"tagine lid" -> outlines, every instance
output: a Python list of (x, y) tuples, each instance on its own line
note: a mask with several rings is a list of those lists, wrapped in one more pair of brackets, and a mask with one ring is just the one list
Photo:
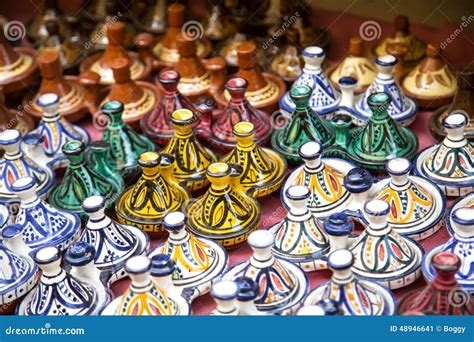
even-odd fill
[(300, 76), (303, 66), (303, 61), (301, 53), (299, 33), (297, 29), (289, 28), (285, 35), (286, 44), (283, 47), (281, 51), (273, 59), (271, 63), (271, 70), (282, 78), (287, 82), (293, 82)]
[(451, 236), (454, 235), (454, 228), (455, 224), (452, 219), (453, 213), (456, 210), (460, 208), (474, 208), (474, 191), (473, 191), (455, 200), (447, 211), (446, 216), (446, 226)]
[(19, 115), (19, 111), (14, 109), (8, 108), (5, 104), (5, 97), (2, 91), (0, 94), (0, 131), (3, 131), (7, 129), (16, 129), (24, 136), (33, 129), (35, 124), (32, 118), (26, 113), (22, 113), (22, 115)]

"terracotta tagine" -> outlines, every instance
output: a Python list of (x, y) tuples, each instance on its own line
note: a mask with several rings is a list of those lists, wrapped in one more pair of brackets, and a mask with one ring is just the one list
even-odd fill
[(408, 50), (407, 46), (402, 43), (389, 43), (386, 48), (388, 54), (394, 56), (397, 60), (393, 68), (391, 73), (396, 82), (401, 85), (403, 80), (407, 75), (413, 68), (407, 67), (404, 58)]
[(303, 59), (301, 53), (299, 38), (299, 32), (295, 29), (289, 29), (286, 33), (285, 38), (286, 42), (279, 53), (274, 57), (271, 63), (271, 71), (279, 76), (287, 82), (293, 82), (299, 77), (302, 72), (303, 66)]
[(234, 72), (238, 69), (238, 58), (237, 47), (244, 42), (252, 40), (248, 36), (245, 32), (246, 27), (245, 26), (246, 20), (240, 16), (234, 16), (233, 19), (236, 23), (236, 32), (232, 34), (232, 36), (224, 42), (222, 44), (220, 51), (220, 55), (224, 58), (225, 62), (231, 71)]
[(68, 32), (68, 28), (65, 24), (62, 16), (58, 8), (58, 0), (44, 0), (44, 8), (37, 8), (41, 13), (34, 16), (27, 24), (27, 28), (26, 32), (29, 39), (34, 43), (42, 40), (48, 37), (48, 32), (45, 24), (48, 19), (52, 19), (58, 21), (61, 31), (66, 33)]
[(9, 108), (5, 105), (5, 98), (3, 92), (0, 91), (0, 132), (9, 129), (14, 129), (19, 131), (24, 137), (28, 132), (34, 128), (34, 122), (32, 118), (23, 110), (16, 110)]
[(141, 30), (148, 32), (154, 35), (158, 35), (164, 33), (166, 29), (166, 8), (167, 0), (153, 0), (151, 5), (148, 5), (144, 10), (139, 16), (133, 16), (133, 24)]

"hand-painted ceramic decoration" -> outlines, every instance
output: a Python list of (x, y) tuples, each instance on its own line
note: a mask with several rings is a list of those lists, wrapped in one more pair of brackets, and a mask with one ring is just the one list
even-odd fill
[[(124, 104), (118, 101), (109, 101), (102, 106), (102, 112), (107, 116), (108, 120), (107, 127), (102, 136), (102, 142), (106, 143), (109, 147), (106, 159), (109, 166), (113, 170), (125, 177), (135, 174), (139, 171), (137, 161), (140, 155), (145, 152), (155, 150), (155, 145), (146, 137), (137, 133), (126, 124), (123, 120)], [(88, 160), (92, 165), (96, 162), (89, 153)]]
[(335, 88), (339, 89), (339, 80), (343, 77), (353, 77), (356, 81), (355, 92), (360, 93), (366, 90), (371, 83), (376, 79), (377, 71), (375, 64), (368, 58), (364, 54), (364, 47), (362, 38), (358, 37), (352, 37), (349, 42), (349, 46), (348, 55), (338, 64), (326, 70), (326, 71), (330, 79)]
[(211, 295), (216, 303), (216, 309), (210, 313), (212, 315), (227, 316), (235, 316), (240, 314), (240, 313), (236, 305), (236, 301), (239, 291), (239, 287), (234, 281), (230, 280), (223, 280), (213, 285), (211, 291)]
[(176, 267), (173, 277), (173, 284), (182, 291), (184, 295), (191, 300), (198, 296), (205, 294), (210, 290), (211, 286), (220, 276), (227, 266), (228, 262), (228, 257), (223, 247), (211, 240), (195, 236), (186, 229), (186, 217), (184, 213), (180, 212), (173, 212), (166, 215), (163, 220), (163, 226), (169, 232), (169, 236), (165, 243), (157, 247), (150, 255), (165, 254), (169, 256), (175, 263)]
[(229, 164), (219, 162), (211, 164), (207, 170), (207, 177), (211, 184), (210, 188), (205, 193), (190, 204), (187, 211), (189, 230), (198, 236), (214, 240), (229, 249), (234, 248), (246, 241), (250, 233), (258, 227), (261, 215), (261, 210), (260, 206), (256, 200), (248, 196), (242, 187), (240, 181), (242, 174), (232, 175), (233, 170)]
[(29, 249), (25, 244), (22, 237), (23, 226), (19, 225), (11, 225), (1, 229), (2, 241), (0, 244), (0, 254), (2, 262), (2, 266), (0, 270), (0, 315), (9, 314), (13, 312), (17, 303), (20, 298), (31, 290), (38, 280), (38, 268), (29, 255)]
[(189, 191), (195, 191), (206, 187), (209, 183), (206, 177), (206, 169), (212, 163), (218, 160), (211, 150), (203, 146), (193, 134), (193, 124), (197, 117), (190, 109), (177, 109), (171, 116), (171, 120), (175, 128), (175, 134), (162, 151), (171, 155), (175, 158), (175, 167), (173, 171), (174, 175), (178, 181), (185, 183)]
[(315, 305), (322, 300), (333, 299), (344, 315), (361, 315), (365, 316), (394, 315), (397, 305), (394, 295), (386, 288), (376, 282), (359, 278), (353, 274), (352, 267), (354, 263), (354, 256), (348, 249), (340, 249), (331, 253), (328, 258), (328, 265), (332, 272), (331, 280), (316, 287), (307, 297), (304, 302), (304, 306)]
[(3, 92), (0, 92), (0, 131), (3, 131), (7, 129), (15, 129), (19, 131), (24, 137), (29, 131), (33, 129), (35, 124), (32, 118), (27, 114), (25, 112), (14, 109), (8, 108), (5, 104), (5, 98)]
[(61, 250), (65, 250), (79, 237), (81, 225), (80, 219), (76, 214), (54, 208), (43, 200), (37, 194), (37, 182), (35, 178), (28, 176), (16, 180), (12, 185), (12, 189), (15, 195), (21, 199), (18, 213), (14, 222), (23, 226), (23, 238), (28, 247), (32, 250), (51, 245), (58, 247)]
[[(311, 87), (312, 91), (309, 102), (309, 106), (319, 115), (324, 115), (334, 111), (338, 106), (340, 99), (340, 95), (334, 88), (321, 67), (323, 61), (325, 57), (325, 51), (321, 48), (317, 46), (313, 46), (303, 49), (303, 57), (305, 61), (305, 65), (302, 73), (294, 83), (293, 86), (305, 85)], [(291, 97), (289, 92), (287, 92), (280, 98), (279, 103), (280, 109), (290, 113), (294, 111), (296, 106)]]
[(431, 108), (436, 109), (451, 102), (457, 89), (457, 85), (455, 76), (446, 63), (443, 57), (440, 56), (441, 52), (439, 48), (429, 43), (426, 50), (427, 57), (405, 77), (402, 83), (403, 91), (409, 96), (415, 99), (420, 106), (424, 108)]
[[(125, 184), (124, 180), (120, 174), (116, 171), (112, 169), (110, 158), (110, 145), (102, 141), (94, 141), (88, 149), (86, 158), (88, 158), (88, 162), (91, 167), (98, 173), (107, 178), (110, 183), (117, 189), (125, 189)], [(130, 178), (126, 178), (128, 180), (137, 174), (132, 174)]]
[(300, 157), (298, 153), (299, 148), (305, 143), (311, 141), (318, 141), (324, 146), (334, 145), (335, 135), (333, 128), (313, 111), (309, 105), (310, 98), (312, 90), (309, 86), (305, 85), (293, 86), (289, 92), (292, 100), (296, 106), (290, 117), (288, 122), (282, 128), (278, 129), (273, 133), (271, 142), (274, 149), (282, 154), (291, 162), (300, 162)]
[(105, 85), (109, 85), (115, 83), (112, 66), (116, 59), (125, 58), (130, 61), (130, 78), (133, 80), (139, 80), (146, 79), (152, 71), (152, 64), (147, 61), (145, 63), (140, 59), (138, 54), (134, 52), (126, 51), (124, 47), (125, 35), (126, 28), (124, 22), (117, 21), (109, 24), (107, 28), (107, 35), (108, 43), (104, 52), (99, 52), (87, 57), (80, 65), (80, 72), (92, 71), (96, 73), (100, 76), (100, 84)]
[(397, 61), (396, 57), (391, 55), (386, 55), (377, 58), (375, 62), (378, 70), (377, 76), (367, 89), (365, 93), (357, 100), (355, 106), (356, 124), (363, 125), (372, 115), (372, 110), (368, 102), (369, 97), (375, 93), (383, 92), (387, 94), (392, 98), (387, 110), (390, 116), (396, 121), (404, 126), (408, 126), (413, 122), (418, 111), (417, 105), (415, 101), (404, 94), (392, 75), (392, 70)]
[(382, 56), (387, 54), (387, 45), (395, 43), (399, 43), (407, 47), (407, 52), (403, 58), (407, 65), (411, 65), (415, 64), (425, 56), (426, 47), (426, 43), (415, 36), (410, 31), (409, 22), (408, 17), (400, 15), (394, 19), (394, 31), (392, 35), (385, 38), (374, 48), (374, 51), (377, 56)]
[(274, 58), (271, 63), (271, 71), (278, 75), (287, 82), (293, 82), (301, 75), (303, 67), (299, 37), (298, 30), (290, 28), (286, 33), (285, 37), (286, 39), (286, 44), (282, 47), (280, 51)]
[(321, 222), (308, 210), (307, 203), (311, 194), (308, 188), (304, 186), (291, 186), (286, 191), (287, 204), (290, 207), (287, 216), (280, 222), (269, 228), (269, 231), (276, 237), (272, 249), (273, 254), (278, 257), (289, 261), (299, 265), (304, 270), (308, 272), (320, 269), (318, 260), (329, 252), (330, 247), (328, 238), (325, 233)]
[(294, 185), (299, 185), (307, 187), (310, 191), (310, 195), (307, 204), (308, 209), (317, 217), (326, 217), (335, 212), (340, 212), (349, 203), (350, 192), (344, 187), (344, 177), (355, 166), (349, 162), (339, 159), (320, 159), (323, 151), (321, 144), (315, 141), (310, 141), (301, 146), (299, 150), (300, 157), (304, 160), (305, 164), (295, 169), (288, 177), (283, 187), (282, 194), (282, 201), (288, 208), (290, 205), (286, 195), (289, 188)]
[(304, 306), (298, 311), (297, 316), (336, 316), (344, 315), (344, 312), (340, 309), (339, 304), (335, 301), (329, 298), (324, 299), (313, 305)]
[(439, 252), (430, 259), (431, 264), (436, 274), (432, 281), (423, 289), (414, 291), (402, 298), (399, 305), (399, 313), (402, 314), (412, 311), (420, 312), (426, 315), (474, 315), (474, 310), (473, 303), (466, 291), (461, 288), (456, 279), (456, 275), (461, 266), (461, 261), (457, 255), (447, 252)]
[[(38, 96), (37, 100), (37, 104), (42, 110), (42, 119), (36, 128), (28, 134), (38, 137), (42, 137), (40, 147), (46, 156), (47, 162), (51, 163), (51, 167), (63, 167), (67, 166), (67, 162), (66, 158), (62, 152), (62, 147), (67, 141), (74, 140), (82, 141), (86, 145), (90, 143), (90, 138), (88, 134), (83, 128), (69, 123), (66, 118), (61, 115), (59, 109), (60, 100), (59, 96), (53, 93), (49, 93)], [(34, 159), (35, 157), (32, 153), (31, 157)]]
[(467, 70), (466, 71), (460, 72), (457, 77), (457, 89), (452, 103), (448, 106), (444, 106), (436, 110), (431, 116), (429, 121), (429, 125), (431, 133), (436, 139), (440, 140), (446, 136), (446, 131), (443, 125), (444, 119), (451, 113), (455, 111), (462, 111), (468, 118), (468, 122), (464, 131), (467, 139), (472, 140), (474, 139), (474, 70)]
[(62, 149), (69, 161), (69, 165), (61, 182), (54, 187), (49, 196), (49, 203), (58, 208), (73, 212), (79, 215), (83, 220), (88, 219), (82, 208), (82, 203), (84, 199), (93, 195), (101, 195), (105, 197), (108, 209), (112, 206), (115, 198), (123, 189), (116, 187), (116, 182), (111, 182), (106, 176), (99, 173), (90, 165), (85, 161), (85, 147), (83, 143), (79, 141), (72, 140), (67, 142)]
[[(65, 315), (71, 316), (88, 315), (97, 315), (109, 303), (109, 298), (104, 288), (98, 288), (93, 284), (77, 278), (66, 272), (61, 266), (61, 252), (57, 247), (49, 246), (36, 250), (33, 255), (34, 260), (42, 272), (38, 285), (23, 299), (18, 308), (17, 313), (20, 315), (58, 316)], [(89, 264), (93, 259), (93, 249), (91, 253), (87, 250), (82, 257), (84, 263)]]
[(10, 214), (8, 209), (5, 205), (1, 205), (0, 203), (0, 231), (7, 225), (13, 223), (11, 219)]
[(20, 178), (30, 176), (36, 179), (38, 185), (37, 192), (39, 196), (44, 197), (54, 185), (55, 177), (54, 173), (52, 169), (43, 165), (39, 165), (22, 152), (20, 148), (21, 138), (20, 131), (8, 129), (0, 132), (0, 147), (4, 150), (4, 154), (0, 159), (0, 204), (6, 205), (12, 209), (19, 200), (12, 190), (12, 185), (14, 181)]
[(435, 183), (446, 195), (455, 197), (464, 195), (474, 189), (474, 143), (468, 141), (464, 135), (464, 130), (467, 123), (467, 117), (461, 112), (454, 112), (445, 118), (443, 122), (447, 135), (442, 142), (433, 146), (429, 147), (418, 154), (415, 163), (415, 168), (417, 173)]
[(390, 210), (388, 217), (388, 222), (393, 229), (398, 233), (414, 240), (422, 240), (434, 234), (444, 224), (443, 220), (446, 203), (444, 195), (440, 189), (430, 181), (424, 178), (412, 175), (409, 175), (412, 165), (407, 159), (401, 158), (393, 158), (387, 164), (386, 170), (391, 175), (374, 184), (370, 191), (373, 197), (384, 201), (389, 204)]
[(33, 86), (38, 70), (38, 66), (35, 59), (37, 53), (34, 49), (25, 47), (17, 47), (13, 48), (8, 40), (5, 36), (4, 26), (0, 23), (0, 86), (5, 95), (11, 95), (15, 96), (13, 93), (20, 92)]
[(173, 171), (175, 162), (173, 156), (166, 154), (159, 154), (155, 152), (145, 152), (139, 158), (138, 163), (142, 170), (142, 174), (136, 183), (125, 190), (120, 196), (116, 203), (115, 208), (118, 220), (122, 223), (138, 227), (146, 232), (152, 237), (160, 237), (164, 232), (161, 225), (162, 218), (168, 213), (174, 211), (182, 210), (187, 203), (189, 196), (188, 191), (174, 178)]
[[(354, 229), (354, 220), (345, 213), (336, 213), (331, 215), (323, 221), (324, 231), (329, 239), (330, 251), (319, 262), (318, 268), (323, 269), (327, 268), (327, 256), (331, 253), (335, 251), (341, 249), (345, 249), (349, 247), (354, 241), (354, 236), (350, 236)], [(352, 218), (358, 218), (356, 216)]]
[(455, 230), (453, 228), (455, 224), (452, 219), (453, 219), (453, 212), (460, 208), (474, 208), (474, 192), (471, 192), (462, 197), (460, 197), (452, 203), (452, 204), (448, 210), (446, 216), (446, 225), (448, 232), (452, 235), (454, 235)]
[(248, 261), (243, 261), (230, 268), (223, 276), (223, 280), (235, 280), (242, 276), (248, 277), (255, 281), (259, 286), (259, 296), (254, 300), (258, 310), (268, 313), (283, 315), (287, 315), (295, 313), (300, 307), (304, 297), (309, 293), (309, 283), (305, 273), (300, 267), (288, 261), (274, 257), (271, 250), (274, 243), (274, 237), (270, 232), (263, 230), (259, 230), (249, 235), (248, 242), (253, 251), (253, 254)]
[(272, 127), (268, 115), (264, 112), (258, 109), (254, 108), (246, 96), (248, 88), (248, 82), (243, 78), (232, 78), (227, 82), (225, 87), (231, 98), (225, 106), (223, 110), (216, 115), (215, 120), (212, 124), (212, 138), (214, 142), (224, 149), (229, 149), (235, 145), (237, 140), (233, 133), (233, 129), (236, 124), (243, 121), (252, 123), (255, 128), (255, 144), (262, 145), (268, 141), (272, 132)]
[(258, 298), (260, 290), (258, 284), (251, 278), (245, 276), (241, 276), (234, 280), (238, 287), (237, 301), (236, 304), (240, 315), (254, 316), (259, 315), (266, 315), (266, 313), (258, 310), (255, 304), (255, 300)]
[(241, 166), (243, 170), (240, 180), (241, 186), (247, 191), (251, 192), (252, 196), (257, 197), (264, 197), (279, 189), (286, 175), (286, 161), (283, 156), (268, 148), (260, 147), (255, 143), (254, 139), (256, 131), (254, 125), (249, 122), (238, 122), (232, 130), (237, 141), (236, 147), (229, 153), (222, 157), (221, 161), (227, 163), (233, 163)]
[(472, 251), (474, 248), (474, 206), (469, 207), (462, 207), (455, 210), (449, 219), (453, 230), (451, 238), (446, 242), (434, 247), (425, 255), (422, 266), (425, 277), (430, 281), (437, 275), (431, 262), (433, 256), (440, 252), (447, 252), (455, 254), (461, 260), (461, 265), (456, 274), (457, 281), (461, 287), (470, 293), (474, 293), (474, 258)]
[(83, 210), (88, 216), (88, 220), (84, 230), (79, 240), (87, 243), (93, 246), (96, 251), (94, 259), (95, 266), (98, 268), (101, 274), (101, 278), (105, 284), (112, 283), (126, 276), (124, 271), (124, 267), (126, 260), (134, 256), (144, 254), (149, 245), (149, 240), (147, 235), (141, 230), (135, 227), (121, 224), (113, 220), (104, 213), (105, 209), (105, 199), (101, 196), (92, 196), (85, 199), (82, 204)]

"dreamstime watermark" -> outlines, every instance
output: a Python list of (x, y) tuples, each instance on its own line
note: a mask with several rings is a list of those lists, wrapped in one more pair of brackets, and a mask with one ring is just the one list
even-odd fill
[(461, 288), (454, 288), (449, 291), (448, 296), (448, 300), (451, 305), (455, 307), (460, 307), (466, 305), (470, 300), (470, 295), (468, 292)]
[(290, 119), (290, 115), (286, 111), (278, 110), (274, 112), (270, 115), (270, 120), (272, 127), (274, 130), (283, 128), (288, 123)]
[(474, 15), (470, 15), (469, 17), (464, 16), (462, 17), (462, 21), (457, 29), (453, 32), (452, 32), (450, 36), (446, 38), (442, 43), (441, 41), (440, 48), (443, 50), (451, 43), (462, 33), (464, 29), (468, 27), (469, 24), (474, 21)]
[(32, 328), (21, 328), (9, 326), (4, 331), (6, 335), (85, 335), (85, 328), (53, 328), (50, 323), (45, 323), (44, 327)]
[(381, 36), (382, 31), (380, 26), (378, 22), (371, 20), (363, 22), (359, 28), (359, 34), (361, 38), (365, 41), (369, 41), (369, 42), (380, 38)]
[(92, 115), (92, 121), (93, 127), (100, 131), (104, 131), (107, 128), (109, 120), (106, 114), (105, 115), (102, 111), (98, 111)]
[(187, 22), (182, 26), (181, 33), (185, 40), (192, 41), (200, 39), (202, 39), (204, 34), (204, 30), (202, 25), (197, 21), (192, 20)]
[(4, 27), (4, 35), (7, 40), (14, 42), (24, 38), (26, 34), (26, 29), (23, 23), (19, 21), (13, 20), (15, 21), (10, 21), (5, 24)]
[(98, 31), (94, 34), (94, 35), (89, 41), (85, 42), (84, 47), (87, 50), (94, 46), (102, 37), (107, 34), (107, 31), (110, 26), (115, 23), (121, 18), (123, 14), (119, 11), (118, 11), (116, 15), (113, 16), (113, 17), (106, 21), (105, 25)]
[(27, 106), (19, 105), (17, 108), (16, 114), (6, 123), (4, 125), (0, 126), (0, 130), (5, 130), (10, 129), (15, 127), (19, 121), (26, 113), (26, 109), (31, 107), (33, 105), (32, 101), (30, 101), (25, 105)]
[(297, 11), (290, 17), (286, 16), (283, 18), (284, 20), (283, 24), (273, 33), (272, 37), (268, 38), (267, 40), (263, 42), (262, 48), (265, 50), (273, 44), (279, 37), (283, 35), (286, 30), (293, 25), (300, 16), (299, 12)]
[(276, 208), (273, 212), (263, 218), (261, 225), (262, 227), (267, 228), (271, 225), (276, 224), (274, 223), (278, 222), (286, 215), (287, 211), (285, 207), (281, 205), (280, 206)]

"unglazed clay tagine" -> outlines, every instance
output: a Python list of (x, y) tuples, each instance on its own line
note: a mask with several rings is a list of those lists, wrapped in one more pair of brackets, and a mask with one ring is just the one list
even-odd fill
[(314, 305), (322, 300), (329, 299), (333, 299), (337, 304), (345, 315), (362, 315), (367, 316), (390, 315), (394, 315), (397, 307), (397, 302), (393, 294), (386, 288), (374, 281), (361, 279), (357, 276), (353, 274), (352, 267), (354, 263), (354, 257), (351, 251), (344, 249), (339, 249), (330, 254), (328, 260), (328, 265), (332, 273), (331, 280), (316, 287), (307, 297), (304, 302), (304, 306)]
[(434, 234), (443, 224), (443, 220), (446, 203), (445, 197), (442, 191), (433, 183), (425, 178), (409, 174), (412, 167), (410, 161), (404, 158), (393, 158), (387, 164), (386, 169), (390, 176), (381, 180), (373, 185), (370, 191), (371, 197), (382, 200), (388, 203), (390, 208), (388, 215), (388, 224), (398, 233), (414, 240), (422, 240)]
[(286, 124), (282, 127), (278, 129), (273, 133), (271, 142), (274, 149), (282, 154), (291, 162), (300, 162), (301, 158), (298, 152), (301, 146), (306, 143), (312, 141), (319, 141), (325, 147), (334, 144), (335, 138), (335, 133), (333, 127), (316, 113), (313, 110), (309, 104), (312, 90), (309, 86), (305, 85), (293, 86), (289, 92), (292, 100), (296, 106), (289, 119), (285, 118)]
[[(294, 83), (293, 86), (305, 85), (311, 87), (312, 91), (309, 102), (309, 106), (319, 115), (325, 115), (335, 110), (339, 104), (340, 99), (340, 95), (335, 89), (321, 67), (325, 57), (325, 51), (321, 48), (317, 46), (312, 46), (304, 49), (303, 52), (303, 58), (305, 61), (305, 65), (302, 73)], [(279, 100), (279, 108), (289, 113), (293, 112), (296, 106), (291, 97), (290, 92), (286, 92)]]
[(180, 184), (176, 179), (173, 173), (174, 165), (175, 161), (173, 156), (164, 153), (160, 154), (153, 152), (145, 152), (139, 158), (138, 163), (142, 170), (142, 174), (136, 183), (128, 188), (121, 194), (116, 203), (115, 208), (118, 220), (123, 223), (138, 227), (146, 232), (152, 237), (161, 237), (164, 233), (161, 222), (165, 215), (169, 212), (182, 210), (189, 200), (189, 194), (185, 187)]
[(29, 131), (33, 129), (35, 124), (33, 120), (25, 111), (20, 109), (16, 110), (11, 108), (7, 108), (5, 104), (5, 98), (3, 92), (0, 92), (0, 131), (3, 131), (7, 129), (14, 129), (19, 131), (24, 137)]
[(255, 197), (264, 197), (279, 189), (286, 175), (286, 160), (278, 153), (270, 149), (258, 146), (255, 142), (255, 135), (256, 131), (254, 125), (249, 122), (238, 122), (233, 129), (233, 133), (237, 141), (237, 145), (232, 151), (221, 158), (221, 162), (237, 164), (242, 167), (242, 175), (240, 179), (241, 186)]
[(169, 232), (169, 236), (165, 242), (150, 253), (150, 256), (164, 254), (170, 257), (174, 262), (176, 266), (172, 276), (172, 280), (174, 284), (183, 294), (189, 300), (191, 300), (210, 291), (212, 285), (221, 275), (228, 265), (228, 257), (224, 248), (212, 240), (196, 236), (192, 232), (188, 232), (189, 228), (186, 223), (187, 219), (184, 213), (180, 212), (171, 212), (164, 217), (163, 222), (164, 228)]
[(235, 280), (242, 276), (248, 277), (255, 281), (259, 286), (259, 296), (254, 300), (258, 310), (268, 313), (283, 315), (288, 315), (294, 313), (301, 307), (303, 298), (309, 293), (309, 283), (305, 273), (300, 267), (288, 261), (273, 256), (271, 248), (274, 243), (274, 237), (270, 232), (263, 230), (258, 230), (250, 235), (248, 242), (253, 251), (253, 254), (248, 261), (243, 261), (230, 268), (223, 276), (223, 280)]
[(440, 48), (430, 44), (426, 48), (427, 57), (423, 60), (405, 77), (402, 83), (402, 88), (405, 93), (416, 100), (421, 107), (431, 109), (436, 109), (451, 102), (457, 89), (457, 84), (455, 76), (441, 56)]
[(418, 154), (415, 163), (416, 172), (422, 176), (430, 180), (440, 187), (443, 192), (448, 196), (458, 197), (471, 191), (474, 189), (474, 144), (466, 139), (464, 132), (467, 122), (467, 117), (461, 112), (454, 112), (445, 118), (443, 122), (447, 135), (442, 142), (433, 146), (429, 147)]
[(447, 252), (439, 252), (430, 259), (431, 264), (436, 273), (435, 277), (426, 287), (421, 290), (417, 290), (410, 293), (400, 300), (399, 313), (403, 314), (414, 311), (422, 313), (426, 315), (473, 315), (474, 311), (473, 303), (466, 291), (462, 289), (456, 280), (456, 275), (461, 266), (461, 260), (457, 255)]
[(257, 228), (261, 217), (261, 210), (260, 206), (256, 200), (248, 196), (242, 185), (240, 180), (243, 176), (242, 169), (238, 170), (233, 166), (225, 163), (212, 163), (207, 169), (207, 177), (211, 184), (209, 189), (204, 194), (193, 201), (188, 207), (187, 212), (189, 218), (188, 223), (188, 227), (190, 231), (198, 236), (214, 240), (229, 249), (234, 248), (246, 241), (249, 234)]
[(418, 111), (417, 103), (412, 99), (406, 96), (392, 75), (392, 71), (397, 61), (396, 57), (392, 55), (384, 55), (377, 58), (375, 62), (378, 70), (377, 76), (367, 89), (365, 93), (360, 96), (356, 103), (354, 108), (356, 119), (354, 123), (361, 126), (372, 114), (368, 101), (371, 94), (382, 92), (387, 93), (391, 98), (390, 106), (387, 109), (390, 116), (395, 120), (404, 126), (408, 126), (413, 122)]

